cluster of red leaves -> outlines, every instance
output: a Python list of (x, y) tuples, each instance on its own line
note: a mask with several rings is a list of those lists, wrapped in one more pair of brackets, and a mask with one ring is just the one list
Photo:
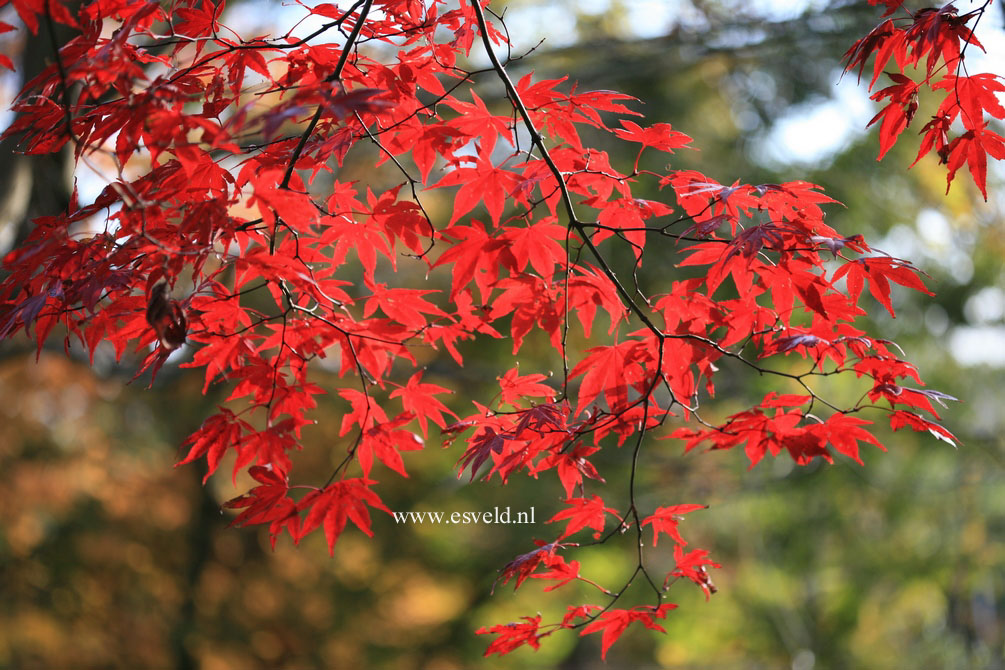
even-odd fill
[(604, 659), (610, 647), (632, 623), (640, 623), (648, 629), (665, 632), (663, 627), (656, 623), (653, 619), (665, 619), (668, 612), (676, 608), (674, 604), (666, 603), (655, 607), (647, 606), (607, 610), (597, 605), (570, 606), (562, 622), (551, 625), (541, 626), (541, 615), (522, 618), (527, 623), (511, 623), (479, 629), (478, 633), (498, 635), (486, 650), (486, 656), (496, 653), (503, 655), (525, 644), (535, 649), (540, 648), (540, 640), (556, 630), (581, 628), (580, 635), (602, 632), (601, 654)]
[[(935, 113), (920, 131), (922, 138), (915, 164), (934, 149), (941, 163), (947, 166), (947, 192), (958, 170), (965, 164), (986, 201), (987, 158), (1005, 159), (1005, 138), (988, 127), (988, 118), (1005, 121), (1005, 110), (998, 96), (1005, 91), (1005, 82), (1001, 76), (989, 73), (969, 74), (965, 66), (965, 52), (970, 45), (984, 50), (972, 31), (990, 4), (989, 0), (970, 12), (960, 15), (954, 3), (950, 2), (940, 8), (925, 8), (912, 13), (903, 8), (903, 0), (881, 0), (886, 7), (885, 20), (851, 47), (845, 55), (846, 69), (850, 72), (857, 67), (860, 78), (869, 59), (874, 59), (870, 90), (874, 87), (884, 69), (892, 63), (896, 71), (887, 73), (893, 84), (874, 93), (872, 100), (889, 101), (869, 123), (880, 121), (880, 159), (892, 148), (901, 134), (911, 123), (919, 107), (919, 93), (923, 86), (943, 96)], [(920, 76), (917, 82), (905, 74), (909, 68)], [(963, 128), (957, 133), (952, 126), (957, 120)], [(880, 0), (870, 0), (870, 4), (878, 4)], [(900, 10), (905, 16), (895, 17)]]
[[(931, 418), (944, 395), (902, 384), (921, 380), (895, 347), (856, 328), (863, 287), (892, 314), (891, 283), (926, 291), (915, 268), (825, 224), (822, 206), (833, 202), (809, 182), (725, 185), (697, 171), (642, 169), (654, 153), (673, 153), (691, 140), (667, 123), (637, 124), (629, 96), (524, 76), (514, 83), (492, 49), (509, 46), (478, 3), (466, 0), (453, 7), (413, 0), (369, 0), (302, 8), (314, 32), (245, 39), (220, 23), (224, 3), (136, 0), (85, 3), (74, 17), (57, 0), (14, 0), (27, 31), (37, 33), (40, 21), (66, 23), (79, 31), (19, 96), (8, 136), (19, 135), (26, 153), (56, 152), (69, 143), (77, 159), (110, 175), (96, 200), (38, 220), (24, 244), (6, 256), (0, 292), (0, 338), (23, 331), (39, 343), (62, 333), (67, 350), (78, 341), (91, 355), (106, 341), (118, 359), (138, 353), (140, 372), (156, 373), (174, 351), (230, 395), (188, 440), (182, 464), (205, 458), (211, 475), (228, 455), (259, 484), (226, 505), (240, 511), (234, 524), (267, 526), (273, 541), (286, 532), (297, 542), (321, 527), (331, 552), (349, 522), (371, 534), (370, 510), (388, 511), (373, 487), (382, 468), (407, 477), (404, 453), (422, 448), (432, 423), (449, 442), (466, 440), (457, 473), (483, 478), (555, 474), (566, 496), (555, 537), (504, 566), (500, 580), (551, 579), (546, 591), (577, 581), (598, 588), (608, 603), (571, 607), (562, 622), (542, 625), (540, 616), (478, 631), (497, 635), (486, 653), (506, 653), (562, 628), (602, 633), (603, 654), (632, 622), (654, 630), (674, 605), (658, 602), (680, 577), (711, 593), (708, 551), (686, 548), (677, 524), (700, 504), (674, 504), (641, 511), (634, 476), (645, 435), (677, 416), (669, 437), (721, 450), (744, 445), (751, 463), (786, 451), (799, 464), (841, 453), (857, 461), (861, 442), (881, 447), (861, 412), (887, 413), (892, 425), (952, 436)], [(508, 336), (517, 355), (535, 330), (550, 341), (561, 376), (500, 370), (496, 397), (459, 417), (442, 402), (449, 389), (426, 380), (415, 350), (440, 350), (461, 366), (465, 341)], [(972, 36), (952, 10), (919, 13), (905, 30), (888, 23), (851, 50), (850, 67), (877, 51), (905, 66), (927, 56), (929, 79), (939, 62), (957, 63)], [(296, 451), (322, 388), (311, 374), (315, 362), (332, 356), (326, 368), (356, 379), (334, 389), (343, 406), (344, 459), (320, 480), (291, 485)], [(952, 141), (937, 135), (952, 170), (993, 136), (976, 118), (999, 110), (983, 92), (996, 90), (996, 80), (975, 78), (939, 86), (951, 92), (938, 124), (962, 116), (969, 131)], [(610, 590), (592, 582), (558, 551), (573, 551), (582, 530), (598, 543), (630, 533), (640, 562), (622, 589)], [(778, 380), (779, 388), (753, 407), (715, 422), (702, 414), (723, 360)], [(367, 184), (340, 180), (337, 168), (358, 143), (377, 147), (377, 165), (400, 174), (401, 185), (376, 192)], [(605, 482), (591, 458), (600, 450), (629, 444), (633, 479), (624, 495), (586, 491)], [(839, 408), (819, 395), (812, 382), (836, 374), (862, 379), (862, 401)], [(637, 270), (657, 247), (665, 279), (645, 298), (634, 273), (615, 262), (619, 245), (631, 250)], [(643, 529), (673, 539), (673, 558), (662, 582), (643, 559)], [(583, 143), (584, 131), (630, 145), (635, 161), (621, 171), (606, 152)], [(502, 114), (472, 89), (486, 75), (502, 80), (510, 100)], [(637, 575), (644, 575), (658, 604), (614, 608)], [(429, 216), (423, 200), (450, 187), (454, 206), (447, 222)], [(493, 67), (478, 74), (462, 66), (478, 39)], [(667, 192), (665, 202), (637, 198), (632, 188), (645, 180)], [(907, 115), (914, 90), (897, 78), (899, 89), (885, 94)], [(420, 289), (410, 285), (406, 261), (435, 279)], [(884, 111), (884, 151), (901, 122)], [(333, 186), (323, 198), (309, 187), (322, 172)]]

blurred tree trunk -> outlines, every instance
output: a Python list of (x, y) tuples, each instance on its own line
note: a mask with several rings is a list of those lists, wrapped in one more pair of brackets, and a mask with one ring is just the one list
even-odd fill
[(178, 670), (195, 670), (201, 666), (191, 647), (191, 635), (198, 630), (197, 617), (197, 603), (199, 582), (206, 566), (210, 562), (212, 536), (216, 525), (220, 525), (220, 508), (202, 482), (206, 467), (200, 463), (200, 467), (188, 467), (199, 492), (199, 501), (189, 522), (185, 539), (187, 545), (188, 559), (185, 573), (179, 576), (184, 595), (170, 634), (174, 657), (174, 667)]

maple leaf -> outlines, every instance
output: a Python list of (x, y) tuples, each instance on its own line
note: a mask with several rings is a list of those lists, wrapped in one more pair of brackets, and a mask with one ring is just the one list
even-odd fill
[(890, 280), (903, 286), (914, 289), (929, 295), (933, 295), (924, 285), (918, 276), (920, 272), (908, 262), (885, 256), (862, 258), (846, 263), (835, 271), (831, 281), (833, 283), (846, 276), (847, 288), (852, 301), (857, 303), (865, 280), (869, 279), (869, 290), (873, 297), (885, 307), (892, 317), (896, 317), (890, 297)]
[(504, 227), (505, 233), (499, 239), (509, 242), (507, 250), (512, 257), (514, 262), (510, 269), (517, 272), (522, 271), (529, 265), (544, 279), (550, 280), (557, 265), (563, 264), (566, 253), (560, 242), (564, 242), (568, 233), (567, 229), (549, 220), (544, 220), (522, 227)]
[(899, 60), (906, 60), (906, 32), (896, 28), (892, 19), (887, 19), (872, 30), (869, 34), (855, 42), (844, 55), (845, 71), (851, 71), (858, 65), (858, 75), (859, 81), (869, 58), (875, 53), (874, 72), (868, 88), (871, 89), (891, 58), (897, 53)]
[(599, 539), (604, 528), (607, 513), (618, 517), (617, 509), (606, 507), (602, 498), (595, 494), (590, 498), (569, 498), (564, 502), (570, 507), (555, 514), (547, 523), (551, 523), (568, 519), (566, 526), (560, 537), (564, 538), (572, 535), (582, 529), (588, 527), (595, 530), (594, 538)]
[(55, 286), (41, 294), (27, 297), (9, 311), (7, 318), (0, 327), (0, 337), (8, 337), (16, 331), (18, 320), (24, 329), (26, 334), (30, 336), (31, 332), (31, 327), (37, 319), (40, 313), (47, 304), (50, 298), (62, 299), (63, 293), (61, 286)]
[(345, 436), (356, 424), (364, 432), (378, 423), (386, 423), (388, 419), (386, 414), (373, 396), (355, 389), (339, 389), (338, 394), (351, 403), (351, 411), (343, 415), (339, 436)]
[(570, 379), (583, 375), (578, 394), (576, 414), (581, 414), (598, 396), (603, 395), (611, 411), (616, 412), (624, 408), (628, 403), (629, 385), (639, 380), (641, 371), (637, 365), (645, 355), (645, 349), (641, 341), (630, 340), (611, 346), (596, 347), (589, 350), (589, 355), (572, 368), (569, 374)]
[(998, 160), (1005, 160), (1005, 138), (991, 130), (984, 124), (979, 128), (970, 130), (951, 141), (944, 151), (947, 156), (947, 193), (958, 169), (966, 162), (973, 179), (986, 202), (987, 199), (986, 181), (987, 177), (987, 160), (988, 154)]
[(405, 386), (392, 391), (390, 395), (391, 398), (400, 397), (405, 410), (414, 414), (418, 420), (424, 436), (428, 436), (428, 421), (431, 420), (442, 429), (446, 428), (446, 423), (443, 417), (444, 412), (456, 418), (458, 417), (434, 396), (446, 393), (453, 393), (449, 389), (433, 384), (420, 382), (423, 372), (419, 371), (412, 375)]
[(446, 104), (458, 112), (460, 116), (448, 122), (448, 127), (456, 129), (466, 136), (481, 139), (481, 154), (487, 156), (491, 154), (499, 138), (507, 138), (510, 134), (510, 119), (504, 116), (492, 115), (476, 92), (472, 90), (471, 94), (473, 102), (468, 103), (452, 98), (447, 100)]
[(468, 448), (459, 460), (458, 477), (462, 476), (464, 470), (470, 467), (470, 481), (472, 481), (482, 464), (488, 460), (492, 454), (501, 454), (504, 449), (506, 440), (514, 439), (509, 435), (497, 433), (494, 427), (486, 426), (470, 439)]
[(325, 488), (312, 491), (299, 502), (296, 507), (298, 511), (309, 510), (294, 540), (298, 542), (319, 526), (323, 527), (330, 555), (334, 557), (334, 546), (349, 521), (369, 536), (373, 536), (369, 507), (392, 514), (372, 489), (372, 485), (377, 482), (364, 478), (349, 478), (331, 484)]
[[(400, 187), (385, 192), (378, 197), (374, 195), (370, 189), (367, 190), (367, 199), (371, 209), (371, 221), (382, 229), (390, 244), (392, 253), (398, 240), (400, 241), (414, 253), (420, 255), (425, 253), (428, 245), (426, 238), (431, 232), (430, 224), (418, 203), (399, 199), (398, 194)], [(397, 268), (395, 256), (388, 256), (393, 268)]]
[(680, 504), (667, 507), (658, 507), (653, 514), (642, 519), (641, 526), (651, 525), (653, 532), (653, 546), (657, 546), (660, 533), (666, 533), (679, 545), (687, 545), (678, 532), (678, 523), (683, 519), (683, 515), (698, 509), (706, 509), (707, 505), (689, 504)]
[(219, 408), (218, 413), (210, 416), (195, 433), (188, 437), (185, 443), (191, 445), (187, 454), (177, 465), (184, 465), (203, 457), (207, 457), (207, 471), (203, 479), (204, 484), (218, 467), (226, 451), (231, 448), (236, 448), (242, 442), (242, 435), (254, 432), (251, 425), (239, 419), (231, 410), (224, 408)]
[(610, 318), (609, 332), (614, 332), (620, 323), (626, 316), (626, 310), (614, 285), (607, 277), (603, 276), (599, 269), (588, 267), (582, 267), (566, 282), (567, 294), (570, 305), (570, 311), (574, 311), (588, 339), (591, 335), (598, 307), (602, 308)]
[(602, 208), (597, 219), (600, 228), (592, 235), (593, 243), (598, 244), (604, 240), (616, 235), (631, 243), (637, 259), (641, 256), (647, 239), (646, 220), (655, 216), (662, 216), (672, 212), (671, 208), (661, 203), (635, 198), (623, 198), (604, 203), (598, 198), (586, 200), (586, 204)]
[(562, 306), (555, 285), (550, 285), (538, 277), (524, 273), (520, 273), (515, 276), (500, 280), (495, 286), (503, 291), (492, 303), (489, 318), (494, 320), (513, 312), (511, 327), (511, 337), (513, 341), (513, 354), (519, 352), (525, 337), (536, 325), (550, 335), (551, 342), (556, 349), (560, 346), (562, 321), (560, 311)]
[(252, 466), (247, 473), (261, 485), (252, 488), (248, 493), (225, 502), (223, 506), (229, 509), (242, 509), (241, 513), (231, 522), (231, 526), (269, 523), (270, 541), (273, 550), (279, 534), (283, 528), (287, 528), (293, 538), (298, 538), (300, 519), (296, 504), (288, 497), (289, 485), (286, 477), (276, 472), (269, 466)]
[(219, 19), (225, 7), (225, 2), (221, 1), (214, 6), (212, 4), (208, 7), (179, 7), (174, 13), (182, 20), (174, 23), (173, 28), (176, 34), (192, 37), (201, 37), (215, 34), (219, 29)]
[(545, 572), (535, 573), (530, 575), (531, 578), (557, 580), (557, 583), (548, 585), (544, 589), (545, 592), (554, 590), (578, 578), (580, 574), (580, 563), (577, 561), (566, 562), (562, 556), (555, 554), (550, 554), (545, 557), (543, 564), (549, 569)]
[(913, 412), (905, 410), (895, 410), (890, 417), (890, 426), (895, 431), (906, 426), (918, 432), (926, 431), (938, 439), (946, 442), (955, 448), (957, 447), (958, 440), (949, 430), (937, 423), (931, 421)]
[(548, 565), (548, 561), (556, 558), (555, 550), (560, 546), (555, 543), (544, 543), (540, 541), (534, 541), (539, 545), (537, 549), (518, 556), (508, 563), (501, 569), (499, 577), (494, 581), (492, 589), (494, 591), (496, 585), (500, 582), (504, 587), (511, 579), (516, 578), (514, 590), (518, 589), (523, 582), (542, 564)]
[(19, 17), (33, 34), (37, 34), (39, 26), (38, 15), (49, 16), (55, 21), (74, 28), (79, 29), (79, 25), (64, 5), (60, 2), (50, 2), (46, 0), (13, 0), (12, 4)]
[(349, 91), (340, 92), (333, 95), (322, 88), (323, 106), (333, 117), (340, 119), (364, 112), (373, 112), (391, 104), (390, 100), (380, 99), (387, 91), (374, 88), (360, 88)]
[(369, 286), (373, 294), (366, 299), (364, 306), (364, 317), (371, 316), (378, 307), (389, 317), (408, 329), (421, 330), (427, 323), (426, 313), (436, 316), (447, 316), (440, 308), (422, 298), (436, 291), (398, 288), (388, 288), (384, 283), (377, 283)]
[(588, 605), (569, 606), (561, 624), (564, 627), (573, 627), (578, 624), (572, 623), (576, 619), (591, 619), (593, 613), (604, 609), (598, 605), (586, 604)]
[(483, 147), (479, 153), (474, 167), (456, 167), (430, 188), (441, 188), (449, 186), (461, 185), (454, 198), (453, 214), (450, 220), (451, 226), (480, 203), (484, 204), (494, 224), (498, 224), (506, 202), (511, 199), (516, 199), (521, 178), (518, 173), (493, 165), (487, 156), (489, 150)]
[(882, 119), (880, 126), (880, 152), (877, 160), (881, 160), (884, 156), (895, 144), (898, 137), (909, 125), (918, 107), (918, 86), (910, 78), (898, 73), (887, 73), (895, 81), (895, 85), (882, 89), (873, 95), (872, 99), (877, 101), (887, 97), (892, 101), (870, 120), (869, 126)]
[(657, 123), (645, 129), (632, 121), (624, 119), (620, 120), (623, 129), (614, 130), (615, 135), (624, 140), (643, 144), (635, 160), (634, 169), (637, 173), (640, 158), (645, 148), (652, 147), (664, 152), (673, 153), (674, 149), (687, 146), (693, 139), (682, 132), (672, 130), (671, 124), (663, 123)]
[[(0, 54), (0, 66), (13, 71), (16, 69), (11, 59), (7, 55)], [(1, 34), (15, 30), (14, 26), (5, 22), (0, 21), (0, 34)]]
[(983, 46), (965, 25), (970, 16), (958, 17), (956, 8), (951, 2), (940, 8), (923, 8), (913, 14), (914, 23), (906, 31), (905, 41), (911, 46), (911, 58), (908, 62), (913, 65), (917, 65), (922, 57), (927, 53), (926, 71), (933, 74), (936, 65), (940, 60), (953, 67), (961, 58), (961, 43), (971, 44), (983, 50)]
[[(403, 121), (386, 144), (394, 155), (410, 150), (412, 158), (419, 170), (423, 183), (428, 183), (430, 173), (439, 157), (444, 157), (450, 160), (456, 160), (455, 153), (468, 137), (463, 131), (444, 125), (427, 125), (419, 122)], [(437, 81), (434, 77), (430, 81)]]
[(1001, 76), (989, 73), (979, 73), (974, 75), (963, 77), (948, 74), (932, 86), (932, 90), (944, 90), (947, 94), (936, 115), (945, 114), (951, 123), (958, 115), (962, 115), (962, 120), (967, 130), (984, 126), (984, 117), (985, 113), (999, 119), (1005, 119), (1005, 110), (997, 94), (1005, 92), (1005, 84)]
[(489, 656), (494, 653), (503, 655), (525, 644), (529, 644), (532, 648), (537, 649), (541, 646), (539, 640), (542, 636), (538, 632), (541, 621), (541, 614), (533, 617), (522, 617), (526, 623), (512, 623), (493, 626), (489, 628), (484, 627), (477, 629), (476, 634), (494, 634), (499, 635), (485, 651), (484, 656)]
[(513, 435), (519, 439), (529, 438), (536, 439), (552, 434), (559, 433), (569, 434), (566, 424), (567, 410), (563, 412), (562, 407), (554, 403), (547, 403), (521, 410), (517, 414), (519, 420), (513, 428)]
[(509, 405), (515, 407), (523, 406), (522, 399), (530, 397), (538, 397), (553, 400), (556, 395), (556, 391), (542, 382), (548, 379), (546, 375), (539, 374), (519, 375), (519, 369), (515, 367), (508, 370), (503, 376), (498, 378), (499, 384), (501, 389), (499, 401), (500, 405)]
[(365, 278), (372, 284), (377, 262), (377, 253), (389, 258), (393, 255), (391, 248), (381, 230), (371, 221), (358, 221), (340, 215), (326, 221), (325, 230), (320, 237), (318, 244), (324, 247), (332, 247), (332, 262), (337, 264), (342, 262), (350, 251), (354, 251), (364, 267)]
[(637, 101), (635, 97), (615, 91), (607, 90), (595, 90), (577, 94), (574, 86), (564, 101), (575, 113), (577, 117), (598, 128), (608, 129), (602, 119), (601, 112), (607, 112), (637, 116), (642, 116), (642, 114), (621, 103), (625, 101)]
[(419, 450), (423, 448), (423, 440), (416, 435), (399, 427), (412, 420), (411, 413), (403, 413), (391, 421), (385, 422), (363, 431), (357, 443), (355, 453), (364, 477), (368, 477), (371, 471), (375, 456), (386, 466), (403, 477), (408, 477), (400, 451)]
[(641, 606), (630, 609), (612, 609), (602, 613), (599, 617), (584, 627), (580, 632), (581, 636), (603, 631), (601, 657), (606, 659), (606, 654), (609, 649), (632, 623), (642, 623), (646, 628), (666, 633), (665, 629), (654, 621), (654, 619), (665, 619), (668, 612), (677, 608), (677, 604), (665, 603), (657, 607)]
[(891, 15), (904, 4), (904, 0), (868, 0), (870, 5), (878, 5), (882, 4), (886, 6), (884, 17)]
[(594, 465), (587, 458), (598, 451), (600, 447), (594, 447), (578, 444), (572, 450), (564, 449), (558, 452), (549, 453), (546, 457), (540, 460), (533, 472), (540, 472), (555, 467), (567, 498), (572, 498), (577, 488), (581, 489), (584, 477), (601, 482), (605, 482)]
[(722, 566), (708, 559), (708, 551), (701, 549), (692, 550), (685, 553), (681, 545), (675, 543), (674, 552), (675, 568), (667, 577), (683, 577), (690, 580), (703, 589), (707, 599), (717, 591), (707, 571), (708, 567), (720, 568)]
[(496, 281), (499, 275), (499, 257), (507, 245), (503, 240), (494, 238), (487, 233), (483, 224), (476, 220), (471, 220), (469, 225), (452, 226), (439, 233), (452, 243), (433, 265), (433, 268), (453, 262), (450, 300), (456, 300), (460, 291), (472, 281), (476, 283), (485, 302), (491, 287)]
[(876, 437), (862, 427), (873, 423), (872, 422), (843, 414), (835, 414), (828, 418), (826, 422), (817, 429), (824, 432), (827, 438), (837, 451), (849, 457), (861, 465), (862, 461), (859, 455), (859, 442), (864, 442), (872, 444), (882, 450), (886, 450)]

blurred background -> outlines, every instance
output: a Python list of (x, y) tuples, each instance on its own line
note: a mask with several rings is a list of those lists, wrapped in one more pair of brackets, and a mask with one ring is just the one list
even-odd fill
[[(375, 520), (375, 538), (345, 532), (331, 560), (319, 533), (295, 547), (284, 537), (272, 551), (265, 531), (232, 529), (220, 503), (247, 490), (247, 478), (230, 479), (227, 466), (204, 487), (202, 466), (175, 468), (180, 445), (225, 395), (201, 395), (201, 374), (166, 368), (149, 391), (143, 379), (128, 385), (136, 360), (118, 367), (100, 356), (93, 368), (55, 342), (38, 356), (26, 338), (0, 344), (0, 668), (368, 668), (448, 670), (463, 668), (1002, 668), (1005, 645), (1005, 382), (1005, 182), (1001, 164), (992, 167), (986, 204), (962, 170), (947, 197), (944, 168), (929, 157), (908, 171), (918, 145), (908, 132), (881, 165), (875, 133), (863, 130), (876, 110), (853, 76), (840, 77), (839, 55), (877, 22), (879, 11), (862, 3), (798, 0), (512, 0), (505, 18), (518, 51), (546, 41), (518, 65), (544, 78), (569, 74), (584, 89), (617, 89), (641, 98), (649, 122), (667, 122), (694, 137), (696, 148), (672, 156), (673, 168), (695, 168), (724, 183), (811, 180), (847, 206), (830, 208), (827, 222), (845, 235), (862, 233), (875, 248), (912, 260), (928, 274), (935, 298), (895, 289), (896, 320), (872, 304), (869, 331), (897, 341), (931, 386), (961, 399), (943, 417), (962, 442), (957, 450), (924, 434), (879, 432), (890, 452), (864, 452), (865, 467), (844, 460), (797, 469), (784, 457), (749, 470), (741, 452), (683, 454), (680, 444), (653, 440), (644, 450), (646, 503), (699, 502), (710, 509), (689, 515), (682, 533), (725, 566), (712, 575), (720, 591), (706, 603), (699, 590), (675, 585), (666, 635), (633, 629), (599, 662), (599, 640), (558, 633), (535, 651), (481, 659), (488, 640), (472, 631), (541, 610), (545, 621), (561, 618), (565, 605), (598, 600), (573, 586), (545, 595), (535, 581), (490, 593), (498, 569), (552, 530), (544, 525), (457, 527)], [(561, 491), (553, 479), (468, 484), (453, 473), (460, 445), (444, 451), (432, 435), (426, 451), (407, 454), (408, 481), (382, 471), (380, 493), (391, 510), (480, 511), (508, 505), (516, 512), (534, 505), (539, 523), (557, 510)], [(7, 141), (0, 151), (0, 252), (6, 253), (27, 230), (27, 220), (65, 208), (72, 171), (66, 156), (23, 157)], [(300, 472), (328, 472), (347, 446), (337, 436), (339, 405), (327, 398), (298, 458)], [(511, 359), (507, 343), (485, 345), (462, 371), (435, 367), (425, 380), (478, 394)], [(244, 34), (263, 34), (300, 17), (295, 6), (231, 2), (223, 22)], [(1002, 8), (992, 8), (977, 32), (990, 54), (968, 51), (972, 72), (1003, 70)], [(585, 575), (615, 585), (632, 566), (624, 545), (604, 546), (580, 557)], [(7, 32), (0, 46), (31, 77), (48, 58), (44, 28), (38, 39)], [(722, 372), (717, 411), (724, 416), (765, 391), (756, 378)], [(597, 461), (614, 487), (625, 453), (610, 448)], [(20, 76), (3, 74), (0, 89), (7, 103), (20, 86)], [(522, 356), (527, 373), (551, 366), (543, 339), (540, 360)], [(347, 180), (371, 158), (363, 151), (338, 177)], [(321, 369), (315, 381), (330, 388), (343, 384)], [(397, 183), (389, 171), (370, 177), (377, 186)], [(468, 412), (467, 397), (454, 397), (455, 411)], [(628, 166), (635, 155), (611, 156)]]

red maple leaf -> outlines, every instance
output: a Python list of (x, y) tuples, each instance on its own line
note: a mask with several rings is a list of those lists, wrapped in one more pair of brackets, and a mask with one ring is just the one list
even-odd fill
[(392, 514), (372, 489), (374, 481), (362, 478), (350, 478), (330, 484), (325, 488), (312, 491), (297, 504), (297, 511), (308, 510), (296, 538), (297, 542), (317, 528), (322, 526), (326, 539), (330, 555), (334, 557), (334, 546), (349, 521), (369, 536), (373, 536), (369, 507)]
[(519, 369), (515, 367), (508, 370), (503, 376), (498, 378), (501, 390), (499, 401), (500, 405), (509, 405), (513, 407), (523, 407), (525, 398), (545, 398), (552, 401), (557, 393), (554, 389), (543, 383), (549, 377), (539, 374), (519, 375)]
[(246, 494), (230, 500), (222, 505), (226, 508), (243, 510), (229, 525), (270, 524), (269, 528), (271, 545), (274, 550), (281, 528), (287, 528), (293, 538), (299, 537), (300, 518), (297, 506), (288, 496), (289, 484), (283, 475), (266, 466), (252, 466), (248, 472), (260, 485), (253, 488)]
[(623, 128), (614, 130), (615, 135), (624, 140), (639, 143), (643, 145), (638, 154), (635, 161), (634, 170), (638, 172), (638, 166), (642, 153), (646, 147), (652, 147), (664, 152), (673, 153), (674, 149), (687, 146), (693, 139), (682, 132), (672, 130), (671, 124), (663, 123), (657, 123), (645, 129), (632, 121), (621, 119), (620, 122)]
[(570, 370), (570, 379), (583, 375), (578, 394), (576, 414), (580, 414), (602, 394), (610, 410), (616, 412), (624, 408), (628, 404), (629, 388), (643, 377), (643, 371), (639, 365), (646, 355), (643, 343), (635, 340), (628, 340), (615, 345), (598, 347), (589, 350), (589, 355)]
[(632, 623), (642, 623), (646, 628), (666, 633), (665, 629), (654, 621), (654, 619), (665, 619), (668, 612), (677, 608), (677, 604), (665, 603), (657, 607), (641, 606), (628, 609), (612, 609), (602, 613), (599, 617), (584, 627), (580, 632), (580, 636), (603, 631), (601, 656), (606, 659), (606, 654), (609, 649)]
[(489, 150), (482, 146), (473, 167), (455, 167), (431, 188), (438, 188), (461, 185), (454, 199), (453, 214), (450, 220), (451, 225), (455, 223), (480, 203), (484, 203), (493, 223), (497, 226), (507, 201), (518, 198), (518, 187), (521, 181), (520, 174), (494, 165), (486, 156)]
[(660, 533), (668, 534), (678, 545), (686, 545), (678, 530), (678, 523), (683, 520), (683, 515), (698, 509), (706, 509), (707, 505), (689, 504), (679, 504), (666, 507), (658, 507), (653, 514), (642, 519), (641, 526), (651, 525), (653, 532), (653, 546), (657, 546)]
[(390, 395), (391, 398), (400, 397), (405, 410), (414, 414), (418, 420), (424, 436), (428, 436), (428, 421), (431, 420), (442, 429), (446, 427), (446, 423), (443, 417), (444, 412), (457, 418), (456, 414), (446, 407), (442, 402), (435, 398), (436, 395), (453, 393), (449, 389), (433, 384), (420, 382), (423, 372), (419, 371), (412, 375), (405, 386), (392, 391)]
[(580, 573), (580, 563), (577, 561), (566, 562), (562, 556), (557, 554), (549, 554), (543, 561), (544, 565), (549, 569), (545, 572), (535, 573), (530, 575), (531, 578), (557, 580), (557, 583), (550, 584), (544, 588), (545, 592), (554, 590), (578, 578)]
[(529, 644), (532, 648), (537, 649), (541, 646), (539, 640), (542, 636), (538, 632), (541, 621), (541, 614), (533, 617), (523, 617), (524, 623), (512, 623), (492, 626), (491, 628), (482, 627), (477, 630), (477, 634), (495, 634), (499, 636), (489, 645), (484, 654), (486, 657), (494, 653), (503, 655), (525, 644)]
[(594, 538), (599, 539), (604, 528), (607, 514), (618, 516), (617, 509), (606, 507), (603, 499), (595, 494), (590, 498), (570, 498), (565, 501), (567, 508), (557, 513), (546, 522), (551, 523), (568, 519), (560, 538), (567, 538), (582, 529), (588, 527), (595, 530)]
[(668, 575), (668, 579), (672, 577), (684, 577), (698, 585), (705, 593), (706, 599), (717, 591), (707, 571), (708, 567), (720, 568), (722, 566), (708, 559), (708, 551), (701, 549), (696, 549), (685, 553), (681, 545), (677, 544), (674, 548), (675, 569)]
[(508, 435), (497, 433), (494, 427), (487, 426), (474, 435), (469, 442), (469, 446), (458, 462), (458, 477), (462, 476), (464, 470), (470, 467), (470, 480), (473, 480), (479, 469), (493, 454), (500, 455), (504, 451), (506, 441), (514, 438)]

